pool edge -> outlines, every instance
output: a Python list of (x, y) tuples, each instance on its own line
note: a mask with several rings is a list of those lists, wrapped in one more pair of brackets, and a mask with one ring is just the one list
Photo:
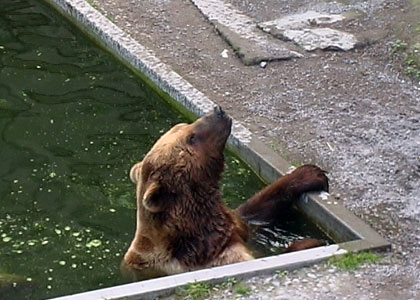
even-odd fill
[[(132, 69), (150, 84), (164, 97), (170, 97), (176, 101), (175, 107), (188, 114), (190, 118), (201, 115), (213, 109), (216, 104), (161, 61), (150, 51), (133, 39), (90, 5), (84, 0), (40, 0), (49, 4), (57, 10), (85, 33), (110, 52), (126, 65)], [(342, 254), (348, 251), (356, 252), (370, 250), (388, 250), (391, 245), (369, 226), (336, 201), (327, 194), (320, 195), (315, 193), (303, 198), (299, 201), (298, 206), (302, 211), (328, 231), (333, 236), (346, 236), (345, 241), (336, 245), (337, 249), (322, 256), (317, 256), (323, 247), (297, 252), (297, 254), (287, 254), (269, 257), (262, 259), (268, 261), (278, 259), (282, 260), (296, 256), (316, 255), (304, 260), (300, 263), (282, 263), (274, 267), (268, 266), (252, 273), (248, 272), (241, 277), (247, 277), (278, 269), (292, 269), (324, 260), (334, 255)], [(254, 169), (259, 176), (265, 180), (272, 181), (292, 170), (293, 166), (264, 144), (247, 129), (234, 119), (232, 134), (229, 140), (229, 147)], [(176, 275), (182, 277), (183, 281), (172, 287), (171, 281), (173, 276), (162, 277), (169, 282), (161, 285), (171, 284), (171, 291), (177, 287), (196, 281), (217, 281), (221, 278), (194, 277), (195, 275), (213, 271), (229, 267), (237, 267), (238, 263), (233, 265)], [(112, 289), (122, 289), (126, 286), (134, 287), (149, 284), (150, 280), (65, 297), (59, 299), (77, 299), (83, 299), (92, 293)], [(151, 291), (143, 291), (141, 295), (133, 288), (133, 294), (107, 297), (106, 299), (118, 299), (124, 297), (152, 297)], [(240, 275), (228, 275), (221, 277), (226, 278), (233, 276), (238, 277)], [(255, 261), (240, 263), (253, 265)], [(186, 281), (181, 275), (186, 275)], [(233, 268), (232, 274), (236, 272)]]
[(330, 245), (297, 252), (257, 259), (250, 261), (190, 272), (133, 283), (77, 294), (56, 298), (56, 300), (106, 299), (133, 299), (152, 298), (162, 296), (169, 294), (179, 287), (195, 282), (219, 283), (229, 278), (243, 279), (249, 277), (262, 274), (280, 269), (285, 270), (291, 270), (319, 262), (332, 256), (347, 253), (346, 250), (340, 249), (338, 245)]

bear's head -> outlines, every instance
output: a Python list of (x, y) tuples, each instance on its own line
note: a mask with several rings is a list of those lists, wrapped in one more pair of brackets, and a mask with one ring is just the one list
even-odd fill
[(173, 199), (181, 193), (184, 197), (197, 198), (193, 195), (187, 195), (194, 192), (203, 192), (204, 185), (207, 193), (212, 190), (218, 190), (218, 183), (224, 168), (224, 148), (231, 131), (232, 120), (228, 117), (220, 107), (216, 107), (213, 112), (207, 114), (191, 124), (180, 124), (176, 125), (163, 135), (154, 145), (141, 162), (133, 166), (130, 172), (130, 179), (137, 184), (137, 199), (141, 199), (145, 208), (152, 212), (160, 212), (168, 203), (168, 199)]

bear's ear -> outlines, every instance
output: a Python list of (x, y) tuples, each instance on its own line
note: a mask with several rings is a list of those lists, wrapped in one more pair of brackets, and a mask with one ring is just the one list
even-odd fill
[(157, 213), (163, 211), (163, 204), (162, 199), (160, 199), (161, 195), (161, 191), (162, 187), (156, 182), (152, 182), (146, 189), (143, 195), (143, 199), (142, 200), (144, 207), (148, 210), (153, 213)]
[(142, 165), (142, 162), (138, 162), (140, 163), (136, 163), (131, 169), (129, 175), (132, 182), (136, 184), (140, 181)]

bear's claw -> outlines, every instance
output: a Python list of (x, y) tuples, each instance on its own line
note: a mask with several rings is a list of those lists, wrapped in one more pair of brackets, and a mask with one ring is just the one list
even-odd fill
[(293, 187), (298, 194), (314, 191), (322, 191), (329, 192), (329, 180), (326, 174), (327, 172), (318, 167), (314, 165), (303, 165), (291, 173), (290, 176), (293, 176)]

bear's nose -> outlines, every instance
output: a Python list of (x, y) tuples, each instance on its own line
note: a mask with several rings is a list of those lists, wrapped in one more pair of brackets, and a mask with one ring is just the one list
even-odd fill
[(214, 109), (214, 113), (215, 113), (217, 117), (222, 118), (225, 114), (225, 113), (221, 107), (222, 106), (217, 105)]

